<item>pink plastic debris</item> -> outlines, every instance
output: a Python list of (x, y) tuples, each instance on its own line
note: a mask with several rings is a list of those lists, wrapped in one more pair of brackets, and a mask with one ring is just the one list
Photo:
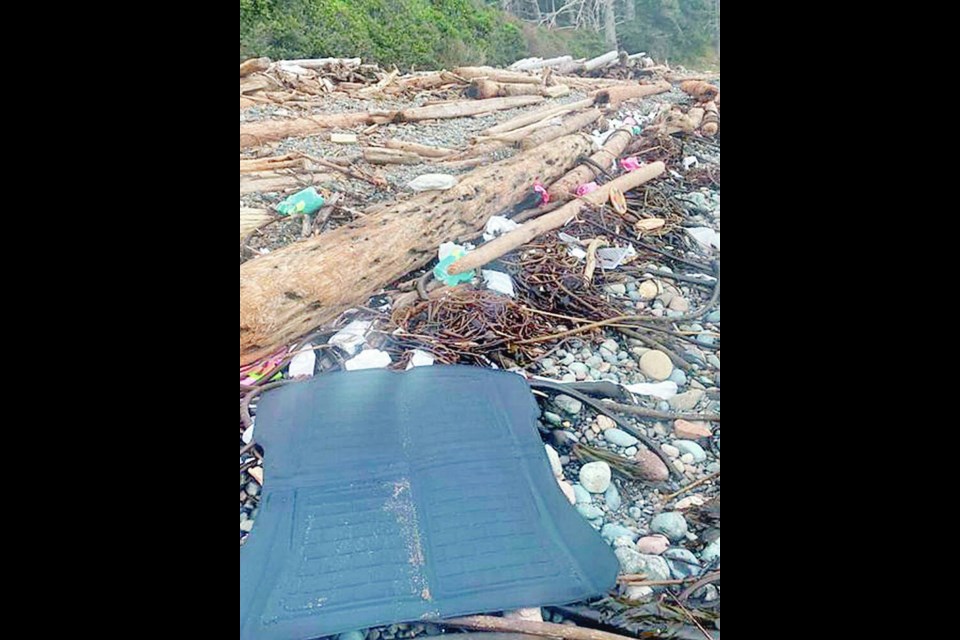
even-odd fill
[(626, 171), (630, 172), (639, 169), (641, 166), (641, 164), (636, 157), (628, 157), (620, 160), (620, 164), (622, 168)]
[(533, 187), (536, 192), (540, 194), (541, 199), (540, 206), (547, 204), (550, 200), (549, 194), (543, 184), (539, 180), (539, 178), (536, 178)]
[(579, 198), (594, 191), (600, 187), (594, 182), (589, 182), (578, 186), (575, 193)]

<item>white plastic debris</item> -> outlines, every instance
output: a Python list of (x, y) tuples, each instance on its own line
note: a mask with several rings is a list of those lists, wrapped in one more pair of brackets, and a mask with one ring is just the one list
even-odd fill
[(713, 247), (719, 250), (720, 248), (720, 234), (709, 227), (698, 227), (694, 228), (687, 228), (686, 230), (690, 236), (694, 238), (698, 242), (705, 247)]
[(303, 348), (306, 349), (298, 353), (291, 361), (289, 367), (289, 377), (310, 376), (314, 375), (316, 360), (316, 351), (311, 347), (315, 346), (311, 343), (306, 343)]
[(515, 297), (515, 293), (512, 278), (507, 274), (502, 272), (491, 270), (481, 270), (481, 274), (488, 289), (513, 297)]
[(694, 156), (688, 156), (683, 158), (683, 164), (684, 170), (688, 170), (690, 168), (698, 165), (698, 159)]
[(438, 252), (438, 260), (442, 261), (449, 256), (455, 254), (462, 255), (466, 253), (468, 249), (468, 245), (460, 245), (456, 243), (446, 242), (439, 245)]
[(372, 323), (369, 321), (363, 321), (357, 320), (351, 322), (342, 329), (329, 340), (329, 344), (340, 347), (350, 354), (355, 354), (365, 342), (365, 335)]
[(631, 385), (623, 385), (627, 390), (640, 395), (651, 395), (661, 399), (668, 400), (676, 395), (678, 390), (677, 384), (672, 381), (668, 380), (663, 382), (651, 383), (639, 383)]
[(485, 226), (483, 237), (484, 241), (489, 241), (500, 235), (516, 229), (519, 225), (515, 222), (503, 216), (491, 216), (488, 220)]
[(458, 183), (458, 178), (454, 176), (443, 174), (424, 174), (414, 179), (407, 183), (407, 187), (415, 191), (444, 190), (450, 189)]
[(246, 429), (242, 435), (241, 438), (244, 444), (248, 444), (253, 440), (254, 428), (255, 425), (251, 424), (251, 426)]
[(413, 349), (412, 356), (407, 365), (406, 370), (420, 366), (429, 366), (433, 365), (435, 360), (433, 355), (425, 351), (418, 349)]
[(629, 244), (627, 247), (622, 247), (604, 248), (596, 250), (596, 255), (598, 262), (602, 269), (607, 270), (615, 269), (627, 259), (636, 255), (636, 250)]
[(390, 357), (386, 352), (376, 349), (368, 349), (362, 351), (358, 354), (344, 363), (345, 369), (349, 371), (367, 369), (388, 367), (392, 361)]
[(579, 239), (562, 232), (558, 233), (558, 238), (567, 245), (570, 255), (580, 260), (586, 259), (586, 252), (581, 248), (582, 244)]

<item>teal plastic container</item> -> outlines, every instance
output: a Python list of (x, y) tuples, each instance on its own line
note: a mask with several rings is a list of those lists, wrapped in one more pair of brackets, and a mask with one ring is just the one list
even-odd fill
[(309, 187), (299, 192), (288, 197), (276, 206), (276, 210), (282, 215), (301, 214), (312, 215), (324, 205), (325, 201), (322, 195), (317, 192), (314, 187)]

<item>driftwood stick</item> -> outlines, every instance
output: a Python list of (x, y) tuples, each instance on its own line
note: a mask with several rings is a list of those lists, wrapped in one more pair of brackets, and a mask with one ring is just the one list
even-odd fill
[(594, 98), (587, 98), (582, 100), (561, 105), (551, 106), (518, 116), (498, 125), (489, 128), (480, 133), (484, 135), (492, 135), (505, 133), (534, 123), (539, 122), (551, 117), (561, 115), (576, 110), (591, 106), (594, 102)]
[(515, 632), (545, 637), (561, 638), (565, 640), (628, 640), (628, 637), (603, 631), (581, 627), (551, 623), (511, 619), (489, 616), (470, 616), (439, 621), (444, 625), (486, 631)]
[(591, 109), (584, 112), (571, 115), (563, 120), (560, 124), (547, 126), (523, 138), (520, 142), (522, 149), (531, 149), (556, 138), (576, 132), (600, 119), (602, 115), (598, 109)]
[(621, 176), (582, 198), (569, 202), (555, 211), (537, 218), (487, 243), (453, 263), (448, 269), (448, 273), (452, 275), (472, 270), (488, 263), (523, 245), (537, 237), (554, 229), (561, 227), (574, 217), (587, 205), (600, 205), (607, 201), (611, 188), (616, 188), (625, 193), (662, 174), (665, 169), (665, 163), (658, 161)]
[(677, 491), (666, 496), (662, 500), (663, 504), (665, 504), (671, 500), (684, 493), (708, 482), (720, 476), (721, 472), (717, 471), (686, 486)]

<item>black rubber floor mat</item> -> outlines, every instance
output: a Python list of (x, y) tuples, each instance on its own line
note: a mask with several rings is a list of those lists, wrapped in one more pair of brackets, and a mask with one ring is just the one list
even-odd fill
[(516, 374), (473, 367), (437, 366), (415, 368), (404, 373), (376, 370), (326, 374), (265, 393), (257, 409), (256, 436), (265, 449), (265, 485), (256, 525), (240, 552), (240, 636), (242, 640), (302, 640), (390, 623), (440, 618), (531, 606), (564, 604), (603, 594), (614, 586), (619, 565), (611, 550), (569, 503), (557, 485), (536, 428), (537, 406), (526, 382)]

